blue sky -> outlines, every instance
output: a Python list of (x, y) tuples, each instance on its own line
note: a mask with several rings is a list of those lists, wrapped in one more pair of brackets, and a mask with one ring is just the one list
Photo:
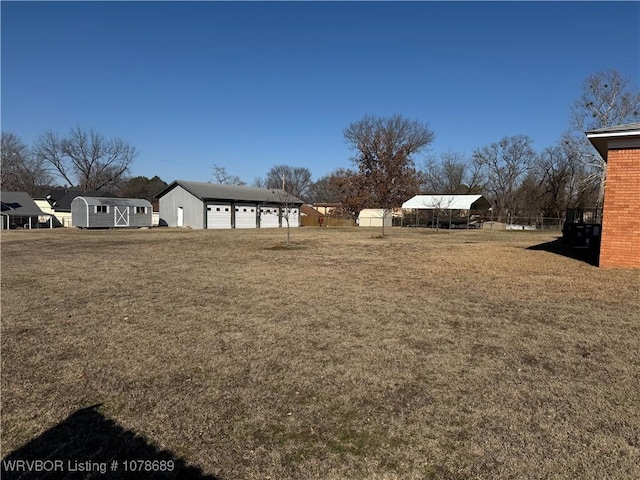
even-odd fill
[(122, 137), (140, 150), (131, 175), (159, 176), (164, 180), (211, 181), (213, 164), (221, 165), (250, 183), (276, 163), (308, 167), (317, 179), (337, 168), (352, 166), (342, 131), (366, 114), (386, 116), (398, 113), (410, 119), (426, 122), (436, 134), (429, 155), (451, 150), (467, 153), (508, 135), (528, 134), (539, 151), (553, 144), (568, 126), (569, 107), (579, 95), (582, 80), (595, 71), (614, 68), (640, 85), (640, 3), (636, 2), (218, 2), (1, 2), (1, 112), (2, 130), (17, 134), (28, 144), (47, 129), (63, 134), (75, 126), (93, 128), (107, 137)]

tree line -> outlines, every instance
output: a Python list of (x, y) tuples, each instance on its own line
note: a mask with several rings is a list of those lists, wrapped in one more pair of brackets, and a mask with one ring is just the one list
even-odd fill
[[(640, 121), (640, 91), (616, 70), (606, 70), (589, 75), (583, 82), (580, 95), (570, 108), (570, 121), (567, 129), (552, 146), (536, 151), (530, 136), (523, 134), (503, 137), (473, 150), (470, 154), (454, 151), (433, 155), (424, 155), (436, 136), (427, 123), (408, 119), (399, 114), (388, 117), (365, 116), (344, 129), (343, 135), (352, 152), (352, 168), (340, 168), (314, 181), (310, 169), (281, 164), (271, 167), (264, 177), (256, 177), (251, 186), (284, 190), (309, 203), (340, 203), (345, 213), (355, 215), (363, 208), (395, 209), (414, 194), (483, 194), (492, 202), (495, 215), (562, 217), (566, 208), (596, 206), (602, 203), (606, 174), (606, 164), (587, 140), (584, 131), (593, 129)], [(13, 133), (2, 133), (2, 189), (26, 191), (35, 194), (59, 179), (71, 189), (109, 191), (120, 195), (151, 199), (168, 184), (157, 177), (127, 177), (137, 153), (136, 148), (120, 138), (108, 139), (94, 131), (75, 127), (65, 137), (50, 131), (40, 135), (30, 148)], [(211, 182), (238, 185), (247, 184), (239, 177), (228, 173), (223, 165), (214, 164)]]

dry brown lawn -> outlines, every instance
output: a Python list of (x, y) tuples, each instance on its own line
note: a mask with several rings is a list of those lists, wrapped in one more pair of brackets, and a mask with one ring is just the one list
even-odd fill
[[(603, 269), (543, 250), (527, 248), (556, 239), (556, 233), (389, 229), (386, 238), (378, 238), (378, 229), (334, 229), (300, 228), (292, 232), (293, 248), (284, 248), (285, 231), (202, 231), (167, 229), (112, 231), (49, 230), (2, 233), (2, 454), (4, 458), (40, 438), (80, 410), (99, 403), (98, 413), (146, 442), (220, 479), (640, 479), (640, 271)], [(60, 445), (48, 445), (51, 459), (65, 451)], [(89, 441), (92, 431), (75, 433), (80, 443)]]

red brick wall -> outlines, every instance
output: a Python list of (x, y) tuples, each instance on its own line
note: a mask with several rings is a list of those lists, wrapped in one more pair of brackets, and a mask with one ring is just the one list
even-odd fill
[(608, 150), (608, 162), (605, 192), (600, 257), (600, 267), (607, 267), (640, 268), (640, 148)]

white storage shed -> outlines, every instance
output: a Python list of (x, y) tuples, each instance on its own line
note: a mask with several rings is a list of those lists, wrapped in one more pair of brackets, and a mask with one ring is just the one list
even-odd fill
[(360, 211), (358, 218), (358, 226), (363, 227), (382, 227), (384, 222), (385, 227), (392, 227), (392, 211), (383, 209), (364, 209)]

